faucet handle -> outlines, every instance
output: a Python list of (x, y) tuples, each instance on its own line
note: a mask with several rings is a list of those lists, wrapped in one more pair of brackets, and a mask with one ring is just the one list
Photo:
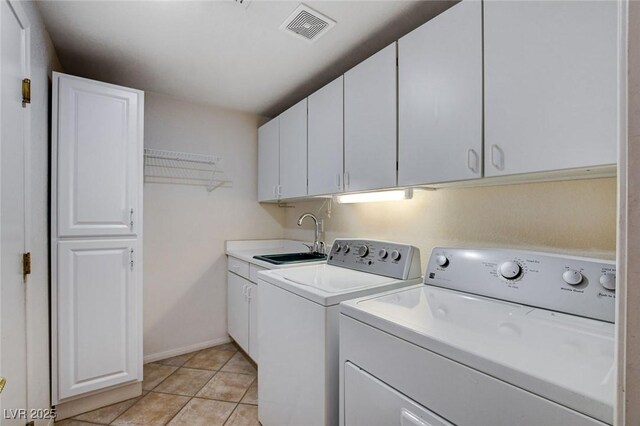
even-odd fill
[(314, 252), (315, 247), (313, 246), (315, 245), (311, 244), (303, 243), (303, 245), (304, 245), (308, 248), (310, 253)]
[(326, 246), (324, 241), (321, 241), (317, 244), (319, 245), (318, 249), (319, 253), (324, 254), (326, 253)]

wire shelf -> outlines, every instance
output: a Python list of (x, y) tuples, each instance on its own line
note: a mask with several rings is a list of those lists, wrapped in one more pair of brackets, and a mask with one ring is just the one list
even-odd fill
[(200, 154), (151, 149), (144, 149), (144, 169), (145, 183), (160, 183), (205, 186), (209, 193), (218, 188), (231, 186), (231, 181), (226, 179), (224, 173), (221, 169), (222, 157)]

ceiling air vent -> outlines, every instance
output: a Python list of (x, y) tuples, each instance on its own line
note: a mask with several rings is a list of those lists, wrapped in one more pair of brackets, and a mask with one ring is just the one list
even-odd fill
[(284, 31), (308, 42), (314, 42), (323, 35), (336, 24), (333, 20), (327, 17), (305, 5), (301, 3), (294, 11), (283, 23), (279, 28)]

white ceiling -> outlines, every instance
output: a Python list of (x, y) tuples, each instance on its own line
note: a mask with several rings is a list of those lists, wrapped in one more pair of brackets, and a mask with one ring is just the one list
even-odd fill
[(37, 1), (65, 72), (86, 77), (165, 94), (185, 100), (274, 116), (388, 44), (449, 7), (453, 3), (442, 1), (312, 1), (304, 3), (336, 21), (337, 25), (311, 45), (278, 29), (280, 25), (301, 2), (254, 0), (246, 8), (232, 0), (206, 1), (57, 1)]

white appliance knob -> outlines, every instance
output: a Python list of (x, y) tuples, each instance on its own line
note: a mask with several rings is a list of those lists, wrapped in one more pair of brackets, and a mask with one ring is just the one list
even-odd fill
[(521, 272), (521, 268), (519, 264), (514, 261), (507, 261), (499, 266), (499, 272), (501, 276), (509, 280), (517, 278)]
[(344, 250), (345, 255), (347, 253), (349, 253), (350, 249), (350, 248), (349, 244), (345, 244), (343, 248)]
[(401, 255), (399, 251), (398, 250), (394, 250), (391, 252), (391, 256), (392, 260), (397, 261), (401, 258)]
[(386, 249), (380, 249), (378, 253), (379, 258), (381, 259), (385, 259), (388, 255), (388, 253)]
[(437, 265), (441, 266), (442, 267), (446, 266), (449, 262), (448, 258), (444, 255), (438, 255), (435, 260), (436, 260)]
[(583, 281), (583, 277), (582, 273), (576, 270), (568, 270), (563, 273), (562, 277), (565, 282), (570, 285), (574, 286), (579, 284)]
[(338, 243), (336, 243), (336, 247), (335, 252), (337, 253), (341, 251), (342, 250), (342, 246)]
[(616, 278), (615, 274), (612, 274), (606, 273), (602, 275), (601, 274), (600, 281), (599, 279), (601, 285), (606, 289), (613, 291), (615, 291), (616, 285)]
[(358, 255), (363, 258), (366, 257), (369, 251), (368, 247), (366, 245), (362, 245), (358, 250)]

